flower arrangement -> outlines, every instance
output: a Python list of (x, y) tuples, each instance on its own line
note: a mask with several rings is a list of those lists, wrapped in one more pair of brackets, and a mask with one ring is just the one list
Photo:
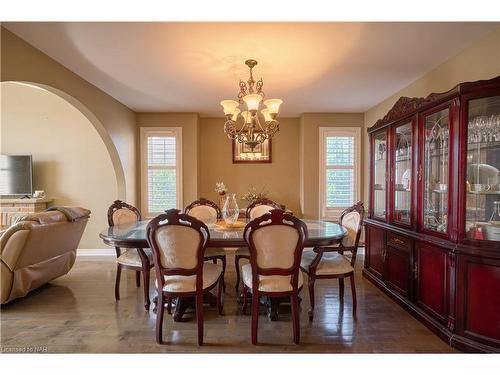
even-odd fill
[(226, 194), (228, 189), (227, 188), (223, 182), (217, 182), (215, 185), (215, 191), (220, 195), (224, 195)]
[(268, 191), (267, 191), (264, 186), (259, 192), (253, 185), (250, 185), (247, 191), (241, 198), (243, 200), (249, 203), (251, 203), (255, 201), (260, 199), (267, 198)]

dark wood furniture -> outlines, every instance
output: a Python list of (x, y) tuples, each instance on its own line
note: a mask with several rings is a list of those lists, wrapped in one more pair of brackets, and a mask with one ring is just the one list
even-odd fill
[[(307, 227), (305, 223), (280, 209), (274, 209), (269, 212), (249, 222), (246, 227), (243, 235), (250, 252), (250, 267), (251, 280), (247, 279), (244, 271), (242, 283), (243, 295), (243, 314), (246, 310), (248, 292), (252, 292), (252, 321), (251, 328), (252, 344), (257, 344), (259, 305), (259, 299), (260, 295), (272, 298), (279, 298), (290, 297), (291, 303), (293, 330), (293, 340), (297, 345), (300, 340), (300, 327), (298, 294), (302, 287), (302, 276), (300, 272), (300, 261), (305, 241), (307, 237)], [(291, 230), (287, 231), (283, 228), (291, 229), (297, 233), (297, 238), (291, 238)], [(279, 255), (269, 253), (278, 248), (282, 250)], [(290, 277), (283, 281), (284, 276)]]
[(497, 173), (500, 168), (500, 76), (489, 80), (460, 84), (448, 92), (430, 95), (425, 98), (400, 98), (387, 115), (368, 130), (370, 137), (370, 203), (369, 218), (365, 220), (366, 238), (365, 276), (452, 346), (464, 351), (483, 352), (500, 352), (500, 346), (500, 195), (500, 181)]
[[(248, 249), (245, 245), (245, 247), (241, 247), (236, 250), (235, 255), (235, 263), (236, 279), (235, 288), (237, 295), (239, 291), (240, 281), (240, 259), (250, 259), (250, 254)], [(253, 218), (251, 214), (254, 209), (259, 206), (267, 206), (271, 209), (272, 208), (277, 209), (281, 209), (281, 206), (275, 202), (271, 200), (266, 198), (262, 198), (257, 200), (253, 202), (248, 206), (246, 210), (245, 215), (246, 220)]]
[(195, 297), (196, 305), (196, 315), (198, 331), (198, 344), (203, 345), (203, 301), (204, 293), (209, 291), (218, 285), (217, 294), (217, 305), (219, 314), (222, 314), (223, 275), (221, 266), (204, 262), (204, 252), (210, 236), (208, 228), (204, 223), (189, 215), (180, 213), (179, 209), (171, 209), (151, 220), (147, 226), (147, 238), (153, 252), (158, 294), (158, 308), (156, 320), (156, 340), (160, 345), (163, 341), (162, 335), (164, 311), (166, 299), (191, 297)]
[[(221, 211), (217, 204), (207, 199), (203, 198), (198, 198), (200, 199), (194, 201), (187, 206), (184, 211), (185, 213), (195, 217), (200, 220), (205, 222), (205, 224), (210, 224), (203, 220), (207, 217), (206, 213), (196, 212), (201, 208), (212, 210), (214, 216), (210, 218), (210, 222), (214, 223), (222, 218)], [(221, 260), (223, 269), (223, 274), (225, 274), (226, 266), (226, 254), (223, 248), (207, 248), (204, 255), (204, 260), (211, 260), (215, 263), (217, 263), (217, 260)], [(225, 291), (225, 281), (223, 281), (224, 287), (224, 293)]]
[[(149, 249), (143, 250), (149, 246), (132, 248), (122, 253), (121, 246), (115, 246), (117, 261), (117, 267), (115, 285), (115, 299), (120, 301), (120, 282), (122, 269), (127, 269), (136, 271), (136, 285), (140, 288), (140, 277), (142, 272), (143, 280), (144, 302), (145, 309), (149, 311), (150, 303), (149, 290), (150, 270), (153, 266), (152, 258), (152, 254)], [(116, 225), (121, 225), (129, 223), (137, 223), (142, 219), (139, 210), (135, 207), (120, 200), (115, 200), (109, 208), (107, 214), (108, 224), (111, 228)]]
[[(146, 235), (146, 227), (149, 221), (142, 221), (121, 225), (108, 227), (101, 232), (100, 237), (106, 245), (115, 246), (130, 248), (144, 248), (149, 247)], [(336, 223), (314, 220), (302, 220), (308, 227), (308, 236), (305, 242), (306, 247), (328, 246), (336, 243), (345, 236), (347, 232), (343, 227)], [(219, 231), (215, 228), (209, 228), (210, 236), (207, 244), (207, 248), (214, 247), (241, 247), (245, 246), (245, 242), (243, 238), (243, 231), (224, 232)], [(187, 305), (188, 304), (180, 303), (175, 305), (175, 310), (173, 314), (174, 321), (181, 321)], [(277, 317), (277, 304), (269, 306), (269, 314), (275, 320)]]
[[(344, 293), (344, 279), (349, 277), (351, 288), (352, 298), (353, 316), (356, 316), (356, 309), (357, 305), (355, 284), (354, 277), (354, 267), (363, 223), (364, 213), (364, 207), (362, 202), (357, 202), (356, 204), (343, 211), (338, 222), (348, 229), (348, 234), (334, 247), (315, 247), (311, 252), (303, 253), (301, 264), (301, 268), (308, 276), (308, 286), (310, 302), (309, 321), (313, 321), (315, 303), (314, 286), (316, 279), (339, 279), (339, 295), (340, 301), (343, 301)], [(345, 251), (351, 253), (351, 260), (344, 256)]]

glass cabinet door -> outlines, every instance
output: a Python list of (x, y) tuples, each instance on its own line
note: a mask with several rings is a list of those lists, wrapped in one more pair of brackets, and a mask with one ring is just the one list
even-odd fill
[(387, 185), (386, 181), (387, 171), (387, 132), (383, 131), (374, 135), (372, 160), (374, 161), (373, 172), (373, 216), (379, 219), (386, 220), (386, 195)]
[(424, 137), (422, 166), (423, 184), (423, 228), (429, 230), (442, 233), (447, 233), (448, 186), (449, 182), (448, 180), (449, 174), (448, 168), (449, 164), (449, 107), (438, 112), (433, 113), (424, 117), (423, 132)]
[(500, 96), (491, 97), (469, 100), (468, 106), (466, 173), (466, 192), (465, 235), (466, 239), (500, 241), (500, 177), (499, 173), (500, 165)]
[(393, 182), (393, 202), (394, 206), (393, 213), (393, 221), (409, 225), (411, 224), (411, 206), (412, 196), (411, 191), (412, 159), (412, 122), (395, 127), (394, 148), (394, 164), (392, 180)]

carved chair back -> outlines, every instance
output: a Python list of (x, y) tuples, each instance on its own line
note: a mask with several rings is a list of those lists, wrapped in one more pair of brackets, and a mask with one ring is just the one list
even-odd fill
[(269, 276), (270, 275), (291, 276), (291, 284), (294, 291), (298, 289), (298, 276), (301, 256), (308, 233), (306, 224), (297, 218), (279, 209), (274, 209), (269, 212), (253, 220), (246, 225), (244, 232), (244, 237), (250, 252), (250, 260), (252, 271), (253, 290), (258, 290), (259, 279), (259, 275)]
[(112, 205), (108, 208), (107, 217), (108, 221), (108, 225), (111, 226), (136, 222), (141, 220), (141, 215), (139, 210), (135, 207), (124, 202), (120, 200), (115, 200)]
[(246, 218), (252, 220), (274, 209), (281, 209), (281, 206), (277, 203), (271, 200), (266, 198), (262, 198), (257, 200), (253, 202), (247, 207), (246, 212)]
[(201, 221), (176, 209), (171, 209), (149, 221), (147, 228), (147, 236), (148, 242), (153, 252), (153, 256), (158, 288), (163, 290), (165, 280), (164, 277), (170, 275), (176, 275), (189, 276), (196, 275), (196, 290), (202, 289), (202, 283), (203, 257), (206, 246), (209, 239), (209, 231), (207, 226)]
[(217, 222), (217, 220), (221, 219), (221, 211), (217, 204), (205, 198), (201, 198), (190, 203), (185, 209), (184, 212), (202, 221), (207, 224), (213, 224)]
[(339, 224), (343, 226), (347, 231), (347, 235), (342, 240), (340, 244), (341, 252), (346, 251), (350, 251), (352, 254), (351, 261), (351, 265), (354, 266), (359, 243), (360, 236), (362, 231), (364, 216), (364, 207), (363, 202), (359, 201), (356, 204), (344, 210), (340, 217)]
[[(141, 220), (141, 215), (139, 210), (135, 207), (120, 200), (115, 200), (112, 205), (108, 208), (107, 215), (108, 225), (110, 226), (121, 225), (130, 223), (134, 223)], [(117, 258), (121, 256), (121, 251), (120, 247), (115, 247), (116, 254)]]

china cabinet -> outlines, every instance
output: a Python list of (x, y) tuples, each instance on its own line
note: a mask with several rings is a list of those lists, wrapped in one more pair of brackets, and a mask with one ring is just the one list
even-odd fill
[(500, 76), (490, 80), (462, 83), (445, 93), (431, 94), (425, 98), (400, 98), (389, 112), (368, 130), (370, 142), (369, 218), (365, 220), (366, 236), (365, 276), (442, 338), (460, 350), (479, 352), (500, 352)]

